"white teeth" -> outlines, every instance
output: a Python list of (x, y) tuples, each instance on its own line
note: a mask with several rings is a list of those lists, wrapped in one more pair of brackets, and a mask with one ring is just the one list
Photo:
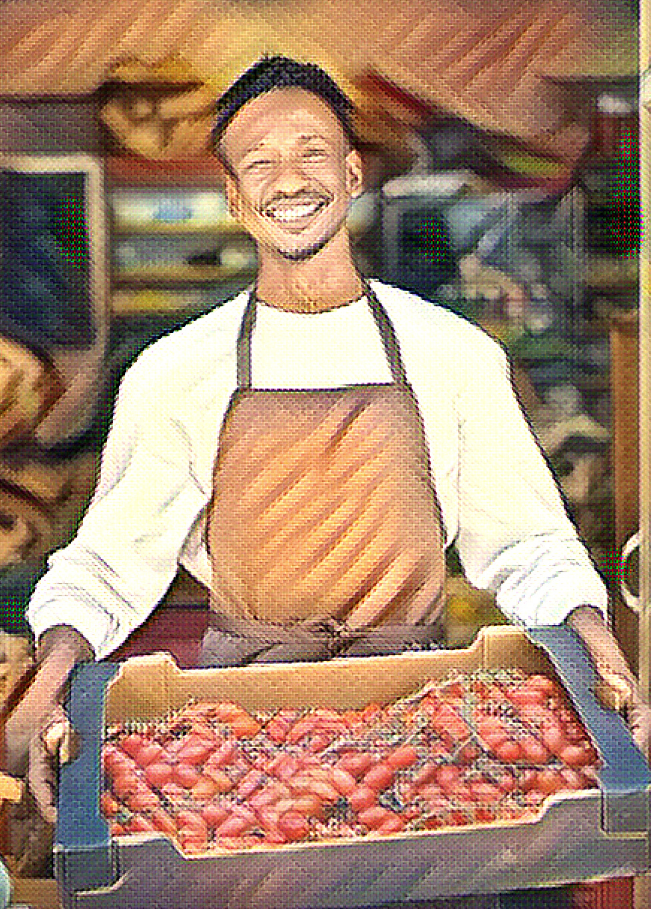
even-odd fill
[(295, 220), (299, 220), (312, 214), (321, 208), (323, 203), (321, 201), (313, 203), (299, 205), (289, 208), (271, 209), (265, 214), (275, 220), (287, 223)]

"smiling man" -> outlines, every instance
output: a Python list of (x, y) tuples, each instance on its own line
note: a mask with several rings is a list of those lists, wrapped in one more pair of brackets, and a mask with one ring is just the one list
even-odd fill
[(74, 540), (54, 556), (28, 607), (40, 664), (36, 680), (7, 727), (15, 767), (20, 767), (27, 745), (52, 712), (70, 670), (78, 660), (107, 657), (151, 614), (182, 564), (207, 587), (212, 612), (200, 663), (215, 666), (384, 654), (441, 645), (446, 546), (455, 543), (470, 582), (493, 591), (504, 614), (524, 627), (568, 622), (584, 638), (600, 672), (629, 708), (631, 726), (641, 747), (647, 742), (649, 713), (606, 622), (606, 591), (567, 515), (553, 479), (515, 399), (503, 350), (478, 328), (427, 301), (360, 275), (352, 258), (346, 220), (350, 204), (363, 188), (362, 162), (355, 146), (351, 104), (330, 77), (316, 66), (276, 57), (259, 60), (219, 101), (215, 137), (231, 211), (256, 241), (260, 267), (254, 287), (151, 346), (134, 364), (122, 383), (95, 497)]
[(351, 200), (362, 192), (362, 165), (359, 153), (353, 147), (349, 105), (333, 92), (334, 108), (320, 95), (299, 87), (290, 87), (263, 94), (241, 108), (227, 124), (226, 117), (230, 112), (227, 92), (223, 116), (217, 125), (218, 154), (224, 166), (227, 196), (233, 215), (257, 241), (260, 263), (256, 289), (260, 299), (306, 312), (333, 307), (356, 297), (361, 291), (361, 281), (352, 260), (346, 222)]

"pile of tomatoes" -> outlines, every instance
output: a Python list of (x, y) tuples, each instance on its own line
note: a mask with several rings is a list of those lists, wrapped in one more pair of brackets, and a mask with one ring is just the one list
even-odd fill
[(413, 694), (388, 705), (371, 704), (359, 710), (289, 709), (253, 714), (234, 703), (190, 703), (174, 715), (157, 722), (122, 724), (108, 728), (102, 755), (106, 782), (100, 805), (114, 836), (138, 832), (158, 832), (173, 838), (185, 853), (199, 853), (329, 839), (394, 834), (497, 821), (519, 820), (538, 809), (550, 794), (596, 787), (598, 759), (595, 749), (557, 682), (544, 676), (504, 670), (492, 673), (485, 671), (432, 681)]

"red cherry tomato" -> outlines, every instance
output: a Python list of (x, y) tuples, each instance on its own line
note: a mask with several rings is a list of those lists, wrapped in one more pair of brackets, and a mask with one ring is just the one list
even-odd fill
[(179, 829), (182, 827), (205, 833), (207, 829), (206, 821), (202, 818), (200, 811), (187, 808), (183, 808), (176, 813), (176, 824)]
[(144, 768), (150, 764), (160, 759), (164, 755), (164, 750), (159, 744), (152, 742), (147, 742), (142, 745), (140, 749), (136, 752), (135, 759), (139, 767)]
[(106, 791), (100, 795), (100, 808), (105, 818), (113, 818), (118, 812), (119, 808), (119, 804), (111, 794), (110, 792)]
[(378, 828), (386, 822), (390, 820), (394, 813), (380, 806), (376, 805), (366, 809), (358, 814), (358, 821), (365, 826), (374, 830)]
[(591, 764), (596, 760), (596, 756), (591, 746), (587, 747), (569, 744), (560, 749), (558, 756), (562, 762), (570, 767), (583, 767)]
[(177, 753), (177, 760), (181, 763), (190, 766), (198, 766), (206, 761), (213, 750), (214, 745), (210, 742), (189, 736)]
[(254, 825), (250, 819), (239, 815), (232, 814), (216, 829), (216, 838), (220, 839), (223, 837), (238, 837), (250, 831)]
[(559, 723), (556, 721), (546, 721), (541, 727), (541, 739), (543, 743), (554, 755), (559, 756), (568, 743)]
[(307, 746), (310, 753), (318, 754), (325, 750), (333, 742), (335, 735), (329, 732), (319, 732), (311, 737)]
[(157, 808), (152, 812), (151, 817), (152, 824), (155, 829), (166, 834), (168, 836), (176, 836), (177, 829), (173, 819), (164, 808)]
[(246, 711), (242, 711), (240, 714), (231, 719), (230, 724), (232, 734), (237, 738), (250, 738), (254, 737), (260, 732), (262, 727), (260, 723)]
[(384, 762), (379, 762), (366, 773), (362, 780), (363, 784), (378, 791), (388, 788), (394, 782), (395, 773), (393, 769)]
[(553, 794), (564, 788), (564, 780), (558, 772), (550, 769), (540, 771), (537, 775), (536, 789), (547, 795)]
[(319, 797), (311, 793), (306, 793), (297, 797), (293, 801), (293, 809), (298, 812), (307, 817), (312, 817), (320, 819), (324, 818), (324, 804)]
[(419, 756), (415, 747), (410, 744), (407, 744), (396, 747), (385, 759), (388, 766), (394, 770), (405, 769), (410, 767), (417, 763)]
[(123, 737), (120, 742), (120, 745), (123, 751), (132, 758), (135, 759), (140, 750), (145, 742), (145, 741), (142, 735), (136, 733), (132, 733)]
[(183, 764), (179, 764), (173, 768), (172, 781), (187, 789), (191, 789), (198, 781), (201, 773), (194, 767)]
[(563, 788), (574, 791), (585, 789), (587, 785), (587, 781), (582, 773), (569, 767), (563, 767), (559, 772), (564, 784)]
[(207, 765), (204, 769), (204, 775), (210, 777), (213, 781), (216, 787), (216, 792), (224, 794), (229, 792), (235, 787), (235, 782), (230, 778), (226, 772), (219, 768), (214, 768), (211, 766)]
[(188, 830), (182, 827), (178, 832), (178, 840), (183, 852), (190, 854), (201, 854), (207, 851), (208, 845), (208, 836), (193, 830)]
[(296, 842), (306, 838), (310, 832), (310, 827), (306, 818), (303, 814), (295, 810), (290, 810), (281, 815), (278, 821), (278, 830), (288, 842)]
[(115, 774), (111, 784), (114, 794), (119, 800), (123, 800), (130, 794), (136, 791), (140, 785), (140, 780), (135, 772), (128, 770), (121, 770)]
[(498, 785), (484, 780), (470, 781), (469, 788), (473, 799), (480, 802), (491, 804), (497, 800), (502, 796), (502, 791)]
[(373, 756), (366, 752), (351, 752), (344, 755), (340, 758), (335, 766), (346, 771), (358, 779), (371, 768), (374, 762)]
[(252, 769), (238, 782), (237, 791), (239, 797), (245, 800), (249, 799), (264, 783), (266, 779), (265, 773), (257, 769)]
[(426, 761), (423, 765), (415, 774), (412, 782), (415, 788), (431, 782), (435, 779), (438, 771), (439, 765), (433, 761)]
[(339, 767), (334, 767), (331, 773), (330, 781), (336, 790), (342, 795), (348, 796), (353, 792), (357, 785), (355, 777), (347, 771)]
[(202, 802), (208, 801), (214, 797), (218, 790), (215, 781), (209, 776), (203, 773), (192, 788), (191, 793), (195, 801)]
[(349, 803), (354, 811), (359, 813), (368, 809), (377, 803), (377, 791), (366, 785), (359, 785), (348, 797)]
[(133, 811), (144, 811), (151, 810), (160, 806), (160, 801), (156, 794), (145, 783), (141, 783), (137, 789), (133, 792), (129, 793), (125, 799), (125, 804)]
[(389, 835), (397, 833), (403, 830), (406, 825), (407, 819), (397, 814), (390, 813), (390, 817), (385, 820), (377, 829), (376, 832), (380, 835)]
[(238, 754), (238, 747), (236, 743), (228, 739), (214, 751), (207, 759), (207, 764), (213, 767), (224, 767), (232, 763)]
[(495, 747), (494, 752), (497, 758), (506, 763), (513, 763), (522, 759), (523, 753), (519, 742), (512, 740), (506, 740)]
[(172, 779), (173, 769), (170, 764), (161, 762), (156, 762), (148, 765), (145, 770), (145, 778), (150, 785), (158, 789), (163, 789), (161, 788)]
[(312, 732), (318, 724), (318, 718), (313, 714), (307, 714), (296, 722), (287, 734), (286, 739), (290, 744), (296, 744)]
[(208, 828), (213, 829), (217, 828), (226, 820), (229, 815), (228, 809), (219, 803), (213, 802), (209, 802), (203, 806), (200, 812), (200, 816), (206, 824)]
[(533, 736), (525, 736), (519, 740), (519, 744), (522, 754), (522, 758), (527, 762), (533, 764), (545, 764), (550, 758), (550, 752), (541, 741)]
[(151, 820), (148, 818), (138, 814), (134, 814), (125, 825), (125, 830), (130, 833), (143, 832), (151, 832), (156, 830)]
[(453, 765), (443, 765), (435, 769), (434, 779), (443, 790), (447, 791), (458, 784), (460, 776), (460, 769)]
[(107, 743), (103, 749), (102, 756), (103, 768), (108, 774), (113, 774), (119, 769), (134, 769), (136, 766), (135, 761), (125, 753), (122, 749), (111, 743)]

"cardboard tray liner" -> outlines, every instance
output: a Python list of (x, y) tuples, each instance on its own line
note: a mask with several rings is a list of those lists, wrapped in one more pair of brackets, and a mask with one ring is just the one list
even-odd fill
[[(61, 768), (55, 858), (56, 874), (64, 906), (82, 909), (152, 909), (165, 906), (175, 909), (351, 909), (399, 902), (403, 905), (434, 898), (634, 875), (649, 870), (649, 769), (618, 713), (603, 708), (594, 696), (597, 677), (584, 646), (571, 629), (560, 626), (523, 630), (503, 626), (483, 629), (470, 648), (374, 658), (338, 659), (329, 662), (261, 665), (239, 668), (180, 670), (165, 653), (133, 658), (122, 664), (96, 663), (77, 667), (66, 709), (82, 740), (78, 758)], [(248, 710), (287, 707), (360, 708), (373, 701), (388, 703), (410, 693), (430, 679), (443, 679), (453, 671), (469, 672), (510, 668), (556, 676), (569, 694), (601, 757), (600, 789), (558, 794), (547, 799), (539, 814), (528, 819), (356, 840), (255, 848), (238, 853), (186, 856), (164, 835), (141, 833), (112, 839), (99, 805), (102, 778), (101, 751), (104, 726), (124, 720), (156, 718), (181, 707), (190, 699), (236, 701)]]

